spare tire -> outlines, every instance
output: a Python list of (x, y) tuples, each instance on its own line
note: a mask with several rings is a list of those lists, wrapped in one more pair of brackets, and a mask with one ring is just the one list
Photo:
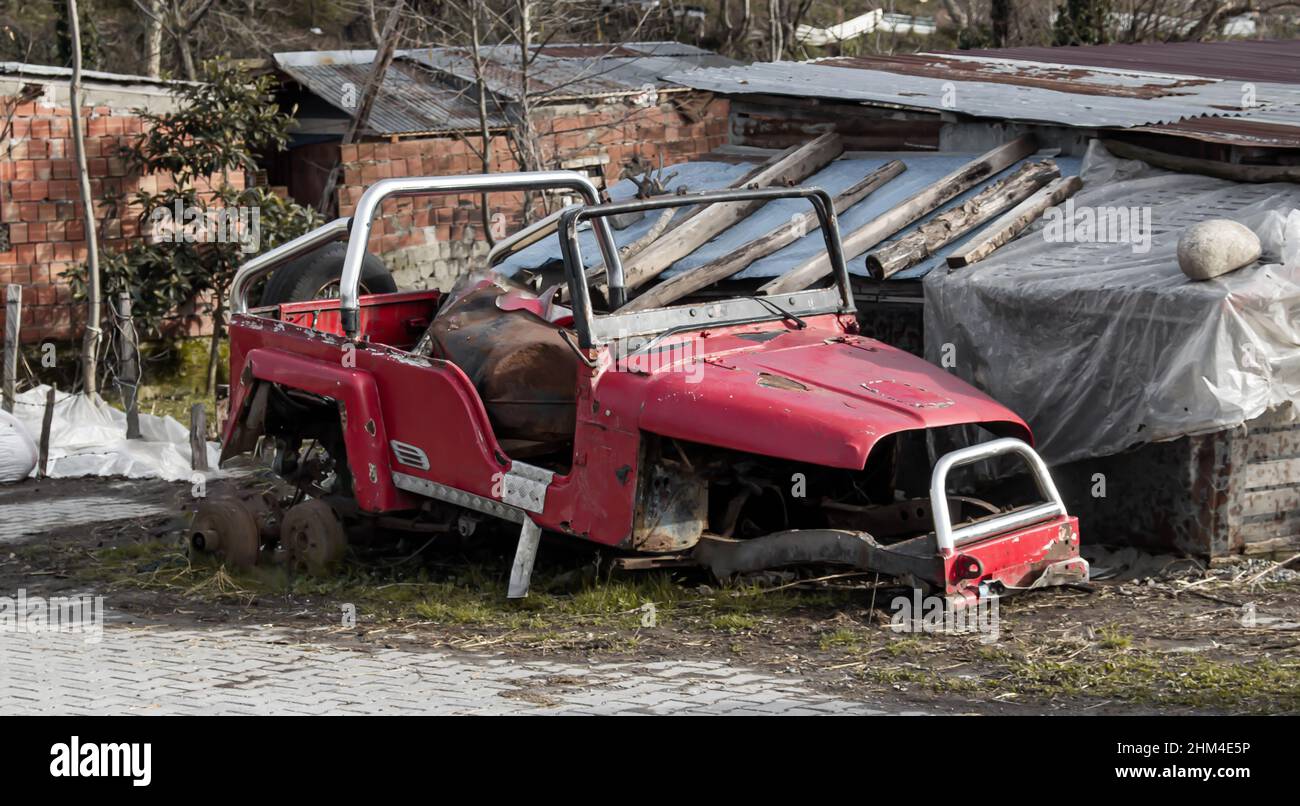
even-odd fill
[[(265, 285), (259, 302), (262, 306), (324, 298), (338, 298), (339, 286), (347, 246), (345, 242), (334, 242), (288, 263), (274, 271)], [(359, 288), (361, 294), (393, 293), (399, 289), (381, 258), (367, 252), (363, 260)]]

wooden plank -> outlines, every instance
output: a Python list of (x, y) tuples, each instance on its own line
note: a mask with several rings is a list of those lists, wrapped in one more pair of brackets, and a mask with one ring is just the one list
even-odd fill
[(1244, 543), (1242, 551), (1244, 555), (1255, 557), (1264, 557), (1274, 559), (1279, 559), (1292, 554), (1300, 547), (1300, 536), (1295, 535), (1270, 538), (1262, 538), (1258, 540), (1249, 540)]
[(1059, 204), (1076, 193), (1082, 186), (1082, 180), (1077, 176), (1057, 178), (1014, 207), (987, 227), (978, 237), (947, 258), (948, 268), (961, 268), (981, 260), (1019, 235), (1041, 216), (1049, 208)]
[(1248, 437), (1247, 459), (1252, 462), (1285, 458), (1291, 458), (1300, 456), (1300, 428), (1289, 428), (1280, 430), (1265, 432), (1252, 431)]
[[(795, 216), (789, 221), (728, 255), (678, 275), (659, 284), (621, 308), (620, 312), (646, 309), (666, 306), (692, 293), (736, 274), (756, 261), (793, 243), (819, 224), (815, 210), (809, 210)], [(893, 159), (832, 199), (835, 211), (839, 215), (906, 170), (905, 163)]]
[(1300, 512), (1287, 517), (1263, 519), (1241, 524), (1236, 530), (1237, 537), (1243, 542), (1257, 542), (1271, 539), (1288, 537), (1300, 534)]
[(12, 414), (15, 404), (19, 347), (20, 341), (22, 286), (17, 284), (8, 284), (6, 291), (6, 300), (5, 305), (6, 315), (3, 363), (3, 410)]
[[(748, 172), (727, 185), (725, 189), (740, 189), (750, 184), (764, 171), (786, 159), (798, 149), (798, 144), (772, 154), (759, 163), (753, 164)], [(665, 236), (692, 220), (697, 215), (709, 207), (696, 205), (688, 208), (677, 208), (668, 225), (657, 237)], [(603, 295), (607, 295), (607, 285), (604, 281), (606, 270), (602, 264), (586, 270), (585, 275), (589, 283)], [(631, 258), (642, 251), (651, 243), (638, 243), (636, 249), (621, 250), (621, 259), (625, 255)], [(557, 226), (553, 225), (547, 234), (554, 233)], [(751, 160), (744, 160), (748, 165)]]
[(206, 432), (205, 409), (203, 403), (194, 403), (191, 409), (190, 445), (192, 457), (191, 465), (193, 470), (201, 472), (209, 471), (206, 449)]
[(773, 96), (746, 96), (732, 98), (731, 107), (731, 144), (768, 148), (787, 146), (804, 142), (810, 138), (829, 131), (839, 134), (848, 150), (871, 151), (938, 151), (942, 120), (939, 114), (921, 116), (917, 113), (822, 103), (816, 99), (780, 98)]
[(941, 213), (912, 231), (869, 254), (866, 260), (866, 266), (873, 279), (886, 279), (926, 258), (943, 247), (1026, 199), (1048, 182), (1059, 177), (1059, 169), (1052, 160), (1024, 164), (1006, 178), (990, 184), (965, 202)]
[(48, 460), (50, 440), (57, 388), (56, 384), (51, 384), (47, 392), (45, 407), (43, 413), (42, 426), (38, 448), (38, 479), (47, 477)]
[(1176, 155), (1112, 140), (1102, 140), (1102, 144), (1116, 157), (1140, 160), (1156, 167), (1187, 173), (1195, 173), (1232, 181), (1253, 183), (1286, 182), (1300, 183), (1300, 165), (1245, 165)]
[[(637, 255), (624, 267), (625, 285), (630, 290), (645, 285), (682, 258), (760, 208), (764, 201), (751, 201), (710, 205), (680, 225), (671, 229)], [(823, 135), (796, 149), (779, 161), (750, 177), (745, 185), (759, 188), (797, 183), (819, 170), (842, 153), (843, 145), (837, 134)]]
[[(1032, 153), (1036, 147), (1033, 135), (1026, 135), (986, 153), (966, 164), (843, 238), (843, 250), (846, 261), (862, 254), (902, 229), (938, 208), (945, 203)], [(808, 287), (831, 272), (830, 257), (823, 252), (761, 287), (759, 293), (768, 295), (798, 291)]]
[(1246, 470), (1246, 489), (1264, 487), (1296, 484), (1300, 484), (1300, 458), (1294, 458), (1248, 463)]
[(1242, 515), (1247, 517), (1261, 515), (1278, 515), (1300, 509), (1300, 488), (1292, 488), (1245, 493), (1242, 497)]

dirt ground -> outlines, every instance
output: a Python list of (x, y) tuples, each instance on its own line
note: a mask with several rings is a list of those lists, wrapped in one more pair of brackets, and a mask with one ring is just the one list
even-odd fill
[[(313, 641), (331, 624), (330, 640), (355, 645), (459, 648), (519, 657), (606, 661), (722, 658), (793, 675), (839, 696), (953, 713), (1300, 713), (1300, 572), (1257, 559), (1207, 568), (1197, 562), (1106, 550), (1093, 557), (1095, 575), (1115, 573), (1113, 578), (1003, 598), (979, 629), (954, 632), (898, 631), (892, 608), (907, 592), (866, 574), (778, 574), (723, 585), (696, 570), (613, 572), (605, 555), (585, 545), (544, 540), (529, 599), (512, 603), (503, 596), (513, 550), (512, 534), (477, 532), (473, 538), (387, 535), (375, 544), (353, 548), (338, 573), (321, 578), (290, 574), (267, 552), (259, 567), (239, 572), (187, 552), (185, 537), (196, 499), (190, 485), (134, 481), (116, 486), (113, 495), (161, 507), (157, 516), (56, 528), (0, 544), (0, 590), (27, 589), (30, 594), (78, 590), (104, 594), (109, 609), (136, 617), (193, 624), (250, 623), (312, 630)], [(0, 506), (102, 492), (104, 479), (37, 481), (6, 487)], [(268, 483), (252, 475), (211, 484), (208, 495)]]

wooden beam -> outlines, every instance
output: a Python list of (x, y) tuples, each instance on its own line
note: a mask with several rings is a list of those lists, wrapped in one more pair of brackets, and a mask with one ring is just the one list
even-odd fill
[(866, 260), (866, 268), (874, 279), (883, 280), (917, 263), (1027, 198), (1049, 181), (1059, 177), (1059, 169), (1052, 160), (1025, 163), (1009, 176), (991, 184), (963, 203), (941, 213), (912, 231), (869, 254)]
[[(867, 251), (902, 229), (933, 211), (948, 201), (1031, 154), (1037, 148), (1032, 135), (1025, 135), (986, 153), (966, 164), (843, 238), (844, 259), (851, 259)], [(804, 289), (831, 272), (830, 258), (823, 252), (758, 289), (761, 294), (780, 294)]]
[(963, 267), (981, 260), (1023, 232), (1049, 208), (1059, 204), (1077, 192), (1082, 186), (1082, 180), (1077, 176), (1057, 178), (1043, 187), (999, 218), (975, 239), (947, 258), (947, 264), (950, 269)]
[(1300, 183), (1300, 165), (1245, 165), (1176, 155), (1112, 140), (1101, 140), (1102, 144), (1116, 157), (1140, 160), (1156, 167), (1179, 172), (1195, 173), (1232, 181), (1253, 183), (1286, 182)]
[[(745, 174), (727, 185), (725, 189), (741, 189), (752, 183), (755, 177), (765, 170), (785, 159), (800, 147), (795, 145), (768, 156), (763, 162), (756, 164)], [(675, 211), (665, 228), (658, 233), (655, 238), (661, 237), (670, 233), (709, 207), (700, 205), (691, 207), (679, 208), (669, 208)], [(604, 294), (606, 290), (603, 280), (606, 270), (602, 264), (585, 271), (589, 284), (599, 284), (600, 293)], [(625, 260), (638, 254), (653, 243), (653, 239), (648, 240), (644, 238), (620, 251), (621, 256)], [(556, 226), (552, 223), (547, 235), (555, 232)], [(680, 191), (684, 192), (688, 189), (683, 187)]]
[[(809, 210), (797, 215), (781, 226), (750, 242), (728, 255), (680, 274), (657, 285), (619, 309), (620, 312), (647, 309), (666, 306), (694, 292), (734, 275), (760, 259), (774, 253), (798, 240), (819, 222), (815, 211)], [(835, 213), (839, 215), (906, 170), (905, 164), (898, 160), (892, 160), (869, 174), (863, 179), (833, 198)]]
[(396, 0), (388, 13), (376, 52), (358, 100), (358, 104), (340, 141), (339, 157), (333, 162), (316, 209), (325, 214), (335, 209), (334, 194), (341, 170), (342, 147), (356, 142), (361, 132), (368, 124), (372, 107), (395, 55), (396, 47), (402, 32), (400, 22), (406, 0)]
[(48, 475), (47, 471), (50, 440), (57, 388), (56, 384), (51, 384), (47, 392), (45, 408), (43, 413), (42, 426), (38, 448), (38, 478), (46, 478)]
[[(638, 254), (624, 267), (625, 283), (629, 290), (645, 285), (682, 258), (760, 208), (765, 202), (752, 201), (710, 205), (665, 234)], [(744, 186), (757, 188), (794, 184), (815, 173), (841, 154), (844, 148), (837, 134), (827, 133), (792, 151), (782, 159), (751, 176)]]
[(5, 303), (6, 315), (3, 363), (3, 410), (12, 414), (15, 406), (18, 359), (20, 340), (22, 285), (9, 284), (6, 289), (6, 299)]
[(206, 449), (206, 416), (204, 404), (196, 402), (191, 408), (189, 441), (191, 450), (191, 466), (194, 471), (205, 472), (209, 470)]

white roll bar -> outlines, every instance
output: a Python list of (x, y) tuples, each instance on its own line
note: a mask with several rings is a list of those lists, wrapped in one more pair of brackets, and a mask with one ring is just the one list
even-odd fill
[[(565, 189), (580, 193), (588, 204), (600, 204), (599, 192), (588, 176), (570, 171), (540, 171), (456, 176), (395, 178), (381, 180), (368, 188), (359, 201), (352, 217), (353, 223), (340, 282), (340, 317), (344, 332), (350, 338), (355, 338), (359, 327), (359, 284), (362, 265), (373, 220), (383, 201), (392, 197), (431, 194), (466, 194), (490, 192)], [(595, 223), (596, 236), (606, 266), (610, 291), (611, 304), (620, 304), (625, 292), (622, 266), (609, 224), (602, 220)]]
[[(352, 217), (339, 218), (250, 260), (239, 269), (231, 286), (229, 308), (232, 313), (246, 313), (248, 309), (248, 291), (256, 281), (280, 266), (331, 242), (347, 237), (348, 243), (340, 284), (340, 312), (344, 331), (351, 339), (357, 336), (359, 317), (359, 287), (361, 268), (374, 218), (384, 200), (396, 196), (464, 194), (558, 189), (576, 192), (583, 197), (585, 203), (595, 205), (601, 201), (598, 189), (586, 175), (570, 171), (540, 171), (491, 174), (383, 179), (368, 188), (361, 198)], [(606, 266), (611, 303), (622, 304), (625, 293), (621, 261), (608, 223), (602, 219), (594, 222), (596, 237)], [(525, 231), (531, 233), (541, 225), (559, 218), (557, 213)]]
[[(937, 546), (941, 555), (947, 557), (955, 553), (956, 546), (1016, 528), (1067, 514), (1065, 506), (1045, 464), (1036, 452), (1026, 442), (1013, 438), (1001, 438), (948, 453), (939, 459), (932, 474), (930, 494)], [(1020, 509), (952, 529), (946, 486), (948, 473), (952, 468), (1012, 453), (1019, 454), (1030, 467), (1041, 495), (1046, 499), (1046, 503)]]

